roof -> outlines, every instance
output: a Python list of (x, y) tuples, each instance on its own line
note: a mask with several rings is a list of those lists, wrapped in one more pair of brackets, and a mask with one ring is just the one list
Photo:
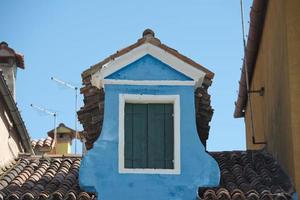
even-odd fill
[(59, 200), (63, 199), (74, 200), (92, 200), (96, 199), (94, 194), (84, 192), (79, 188), (78, 181), (78, 176), (81, 158), (77, 156), (70, 156), (66, 157), (58, 156), (49, 157), (26, 156), (18, 158), (11, 163), (0, 172), (0, 200), (6, 199), (10, 200), (23, 199), (21, 200), (42, 199), (54, 199)]
[(197, 63), (191, 59), (181, 54), (176, 50), (167, 46), (167, 45), (161, 43), (159, 39), (155, 37), (155, 35), (153, 31), (149, 29), (146, 29), (143, 33), (143, 37), (139, 39), (138, 40), (137, 42), (127, 47), (120, 50), (106, 58), (100, 62), (92, 66), (88, 69), (86, 70), (82, 73), (82, 77), (84, 78), (100, 70), (103, 66), (104, 65), (110, 61), (115, 59), (142, 45), (146, 43), (149, 43), (155, 46), (160, 48), (176, 57), (186, 63), (196, 68), (201, 70), (206, 73), (206, 77), (210, 79), (214, 78), (214, 73), (210, 71), (201, 65)]
[[(2, 57), (7, 57), (12, 56), (10, 57), (15, 57), (17, 67), (24, 69), (25, 68), (24, 61), (24, 56), (21, 54), (15, 52), (14, 49), (10, 48), (6, 42), (2, 41), (0, 44), (0, 50), (4, 50), (7, 51), (8, 54)], [(1, 55), (0, 57), (1, 59)]]
[(46, 139), (32, 140), (31, 143), (32, 147), (35, 152), (47, 152), (51, 151), (53, 142), (54, 141), (52, 137), (48, 136)]
[(243, 151), (221, 152), (217, 152), (211, 153), (218, 163), (221, 171), (221, 179), (219, 187), (211, 188), (199, 188), (199, 195), (200, 199), (210, 200), (221, 199), (292, 199), (292, 196), (295, 191), (289, 178), (272, 156), (265, 151), (260, 150), (258, 151)]
[(244, 112), (246, 106), (248, 95), (246, 85), (246, 74), (245, 63), (246, 61), (249, 80), (251, 82), (255, 66), (259, 48), (260, 43), (263, 32), (263, 29), (268, 0), (254, 0), (250, 14), (250, 23), (247, 44), (246, 51), (244, 57), (244, 61), (242, 69), (241, 76), (239, 83), (239, 87), (238, 98), (235, 104), (235, 108), (234, 115), (235, 118), (243, 117), (245, 113)]
[(0, 95), (3, 97), (4, 101), (8, 108), (8, 111), (11, 116), (14, 123), (15, 128), (16, 128), (19, 135), (21, 139), (21, 144), (22, 142), (23, 147), (27, 153), (33, 153), (33, 151), (31, 145), (30, 138), (23, 120), (22, 119), (22, 118), (15, 102), (3, 76), (1, 70), (0, 72)]
[[(80, 189), (78, 182), (78, 176), (81, 159), (79, 156), (69, 156), (65, 157), (57, 155), (45, 157), (21, 155), (21, 157), (0, 168), (0, 200), (7, 199), (9, 200), (16, 199), (28, 200), (33, 199), (49, 199), (53, 198), (58, 200), (62, 199), (79, 200), (96, 200), (96, 194), (88, 193)], [(211, 188), (199, 188), (199, 199), (211, 200), (228, 199), (292, 199), (293, 192), (295, 192), (291, 181), (273, 157), (265, 151), (234, 151), (230, 152), (216, 152), (210, 153), (217, 161), (221, 170), (221, 182), (219, 187)]]

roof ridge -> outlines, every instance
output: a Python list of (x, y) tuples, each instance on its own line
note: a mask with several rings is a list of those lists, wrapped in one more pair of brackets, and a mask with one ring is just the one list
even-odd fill
[(19, 154), (18, 160), (19, 159), (25, 158), (28, 159), (42, 159), (46, 158), (44, 159), (51, 158), (82, 158), (82, 155), (80, 154), (50, 154), (40, 155), (24, 154)]
[(123, 55), (129, 52), (133, 49), (138, 47), (144, 44), (149, 43), (155, 46), (164, 50), (186, 63), (198, 69), (200, 69), (204, 71), (209, 79), (211, 79), (214, 77), (214, 73), (209, 70), (200, 64), (178, 52), (177, 50), (170, 47), (165, 44), (161, 43), (159, 39), (155, 37), (155, 35), (153, 31), (149, 29), (146, 29), (143, 33), (143, 34), (142, 38), (140, 38), (134, 43), (117, 51), (104, 59), (96, 64), (93, 65), (89, 68), (82, 72), (82, 78), (84, 78), (94, 73), (100, 69), (101, 69), (103, 65), (114, 59)]
[(222, 153), (244, 153), (242, 152), (246, 153), (248, 152), (257, 153), (264, 153), (266, 152), (267, 154), (271, 154), (267, 152), (265, 148), (261, 148), (263, 149), (249, 150), (251, 149), (241, 150), (233, 150), (217, 151), (208, 151), (209, 154)]

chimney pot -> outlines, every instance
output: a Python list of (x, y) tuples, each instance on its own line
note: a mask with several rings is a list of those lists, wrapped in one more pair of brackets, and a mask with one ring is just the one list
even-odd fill
[(7, 43), (3, 41), (0, 43), (1, 48), (2, 47), (8, 47), (8, 43)]
[(153, 31), (150, 29), (146, 29), (145, 31), (144, 29), (143, 36), (144, 37), (155, 37), (155, 35), (154, 31)]

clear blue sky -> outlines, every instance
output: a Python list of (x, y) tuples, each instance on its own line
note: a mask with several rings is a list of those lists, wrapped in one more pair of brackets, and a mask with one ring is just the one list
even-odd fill
[[(237, 97), (238, 84), (242, 62), (243, 52), (241, 30), (240, 5), (238, 0), (225, 1), (221, 0), (161, 1), (157, 0), (147, 1), (117, 1), (113, 0), (107, 1), (92, 0), (86, 1), (72, 0), (64, 1), (58, 0), (44, 1), (34, 0), (22, 1), (12, 0), (0, 2), (1, 11), (0, 16), (0, 40), (8, 42), (11, 47), (25, 55), (25, 70), (19, 70), (17, 78), (17, 103), (28, 130), (32, 138), (46, 137), (46, 132), (53, 128), (53, 118), (37, 112), (30, 107), (32, 103), (58, 112), (58, 122), (63, 122), (70, 127), (74, 127), (74, 100), (73, 91), (64, 88), (51, 81), (49, 77), (54, 76), (81, 87), (81, 72), (114, 52), (135, 42), (141, 35), (145, 28), (151, 28), (162, 42), (186, 55), (215, 73), (215, 77), (210, 91), (212, 98), (212, 105), (215, 111), (211, 125), (211, 129), (208, 144), (208, 150), (214, 151), (240, 149), (245, 149), (245, 140), (244, 119), (233, 119), (234, 103)], [(251, 0), (244, 0), (246, 23), (248, 20)], [(79, 101), (80, 107), (83, 103), (81, 95)]]

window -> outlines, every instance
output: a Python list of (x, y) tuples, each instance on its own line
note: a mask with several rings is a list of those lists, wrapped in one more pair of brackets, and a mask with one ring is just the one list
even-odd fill
[(164, 174), (180, 174), (180, 116), (179, 95), (144, 95), (120, 94), (119, 115), (119, 173), (141, 173)]
[(139, 104), (125, 103), (125, 131), (124, 135), (125, 143), (125, 168), (139, 168), (162, 169), (174, 169), (173, 161), (174, 157), (174, 138), (173, 115), (173, 104)]

